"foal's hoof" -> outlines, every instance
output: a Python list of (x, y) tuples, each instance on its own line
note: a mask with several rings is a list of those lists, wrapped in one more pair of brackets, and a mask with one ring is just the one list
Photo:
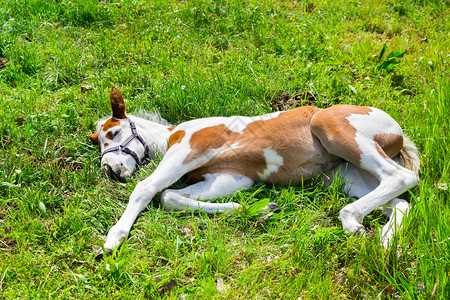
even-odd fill
[(343, 230), (346, 232), (350, 234), (352, 234), (358, 237), (363, 236), (363, 237), (366, 236), (366, 231), (363, 225), (359, 225), (357, 226), (356, 226), (350, 230)]
[(103, 259), (104, 255), (108, 256), (112, 255), (112, 249), (106, 248), (104, 253), (103, 250), (104, 249), (100, 249), (95, 258), (97, 262), (98, 261), (101, 261)]
[(360, 227), (359, 225), (353, 233), (354, 234), (360, 236), (364, 236), (366, 232), (366, 231), (363, 225), (360, 225)]

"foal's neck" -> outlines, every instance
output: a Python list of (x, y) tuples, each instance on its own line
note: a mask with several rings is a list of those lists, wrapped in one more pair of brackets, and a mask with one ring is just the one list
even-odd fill
[(135, 122), (137, 128), (137, 132), (142, 136), (151, 149), (152, 147), (156, 153), (163, 156), (167, 150), (168, 139), (170, 135), (169, 125), (165, 125), (152, 121), (151, 121), (134, 116), (131, 116), (131, 120)]

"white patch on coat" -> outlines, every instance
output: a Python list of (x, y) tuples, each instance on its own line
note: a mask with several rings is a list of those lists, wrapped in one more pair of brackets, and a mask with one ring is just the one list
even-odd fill
[(373, 139), (373, 137), (379, 134), (391, 134), (402, 135), (402, 131), (400, 127), (396, 121), (391, 118), (388, 114), (378, 109), (370, 107), (371, 111), (368, 115), (366, 114), (352, 114), (346, 118), (352, 126), (357, 130), (357, 135), (362, 136)]
[[(377, 156), (381, 156), (376, 147), (374, 139), (375, 136), (381, 134), (390, 134), (403, 136), (402, 130), (396, 121), (393, 119), (386, 113), (378, 109), (370, 107), (371, 111), (369, 114), (352, 114), (346, 118), (356, 130), (355, 140), (362, 152), (361, 159), (361, 165), (373, 164), (373, 159), (370, 157)], [(370, 169), (375, 168), (372, 165)]]
[(259, 175), (260, 179), (265, 181), (271, 174), (277, 172), (279, 168), (283, 165), (284, 161), (283, 157), (278, 154), (275, 150), (269, 148), (265, 148), (264, 150), (264, 154), (267, 168), (264, 171), (264, 173), (259, 173), (258, 171), (258, 177)]

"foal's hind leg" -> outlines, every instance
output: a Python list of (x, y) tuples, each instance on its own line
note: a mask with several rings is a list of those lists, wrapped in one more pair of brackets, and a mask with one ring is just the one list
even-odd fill
[(340, 214), (340, 218), (343, 224), (343, 228), (350, 232), (364, 231), (364, 228), (361, 224), (364, 217), (370, 212), (376, 208), (386, 204), (389, 201), (400, 195), (417, 184), (417, 177), (415, 173), (400, 166), (388, 158), (373, 152), (366, 156), (363, 154), (360, 167), (366, 170), (376, 177), (380, 183), (376, 188), (358, 200), (348, 205), (341, 210)]
[[(328, 152), (340, 157), (373, 175), (379, 182), (378, 186), (356, 201), (344, 207), (340, 212), (340, 217), (344, 230), (354, 233), (365, 231), (361, 221), (371, 211), (385, 204), (417, 184), (418, 179), (415, 173), (397, 164), (390, 158), (396, 155), (401, 148), (402, 132), (397, 123), (385, 113), (377, 109), (342, 105), (323, 110), (317, 113), (311, 121), (311, 129), (313, 133), (321, 142)], [(384, 141), (380, 141), (380, 137), (385, 137)]]
[[(334, 179), (339, 178), (343, 179), (346, 184), (344, 190), (351, 197), (355, 197), (362, 198), (379, 185), (379, 181), (370, 173), (350, 163), (343, 163), (328, 174), (328, 178)], [(409, 203), (403, 199), (395, 198), (388, 202), (383, 206), (380, 207), (381, 211), (388, 217), (388, 222), (383, 227), (381, 234), (381, 241), (384, 247), (387, 248), (394, 235), (401, 229), (402, 221), (409, 211)], [(326, 180), (326, 186), (331, 184), (330, 180)]]
[(395, 234), (401, 229), (403, 218), (408, 215), (410, 207), (408, 202), (405, 200), (397, 198), (394, 198), (386, 204), (381, 208), (383, 212), (389, 219), (387, 223), (384, 226), (381, 233), (381, 241), (386, 249), (392, 240)]
[[(196, 201), (199, 200), (213, 200), (218, 197), (229, 195), (240, 189), (253, 187), (253, 180), (245, 176), (219, 173), (204, 175), (205, 180), (179, 190), (174, 190), (168, 189), (163, 192), (161, 198), (161, 204), (164, 205), (165, 210), (172, 210), (176, 211), (191, 210), (189, 211), (201, 210), (209, 213), (224, 212), (230, 211), (238, 208), (242, 205), (234, 202), (224, 203), (215, 203)], [(271, 204), (269, 207), (273, 208), (276, 204)]]

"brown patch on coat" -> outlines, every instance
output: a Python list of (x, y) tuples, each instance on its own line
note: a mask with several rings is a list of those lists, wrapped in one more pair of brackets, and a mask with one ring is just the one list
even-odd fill
[(112, 132), (110, 130), (106, 135), (105, 137), (110, 140), (113, 140), (114, 137)]
[(113, 117), (109, 119), (102, 125), (102, 130), (105, 131), (106, 131), (116, 126), (119, 126), (121, 122), (117, 119)]
[(402, 149), (403, 143), (403, 136), (395, 134), (379, 134), (375, 136), (374, 135), (374, 140), (381, 155), (386, 156), (384, 157), (392, 158), (399, 154), (401, 149)]
[[(312, 116), (320, 110), (313, 107), (301, 107), (283, 113), (271, 119), (265, 120), (260, 120), (249, 123), (242, 133), (232, 131), (223, 124), (202, 129), (192, 135), (190, 140), (191, 152), (186, 158), (184, 163), (188, 163), (199, 156), (206, 155), (213, 150), (217, 151), (206, 165), (187, 174), (186, 178), (191, 182), (202, 179), (204, 174), (221, 172), (247, 176), (255, 180), (262, 180), (261, 176), (267, 168), (266, 158), (264, 154), (264, 149), (272, 149), (283, 158), (283, 165), (265, 179), (268, 183), (295, 184), (334, 166), (337, 158), (329, 154), (312, 134), (309, 126)], [(232, 145), (239, 148), (230, 149)]]
[(222, 147), (226, 142), (232, 139), (233, 132), (229, 129), (223, 124), (205, 128), (193, 133), (190, 139), (191, 151), (183, 163), (188, 163), (194, 159), (200, 154)]
[(351, 115), (354, 114), (368, 115), (372, 110), (368, 107), (347, 105), (336, 105), (320, 111), (311, 119), (311, 130), (315, 136), (319, 139), (328, 152), (332, 154), (340, 157), (358, 166), (360, 165), (362, 151), (360, 149), (355, 139), (357, 130), (352, 126), (347, 118)]
[(180, 143), (183, 138), (185, 135), (185, 131), (181, 130), (179, 131), (177, 131), (170, 136), (168, 142), (168, 149), (172, 147), (175, 144)]
[(176, 128), (174, 127), (168, 127), (167, 129), (170, 131), (174, 130)]

